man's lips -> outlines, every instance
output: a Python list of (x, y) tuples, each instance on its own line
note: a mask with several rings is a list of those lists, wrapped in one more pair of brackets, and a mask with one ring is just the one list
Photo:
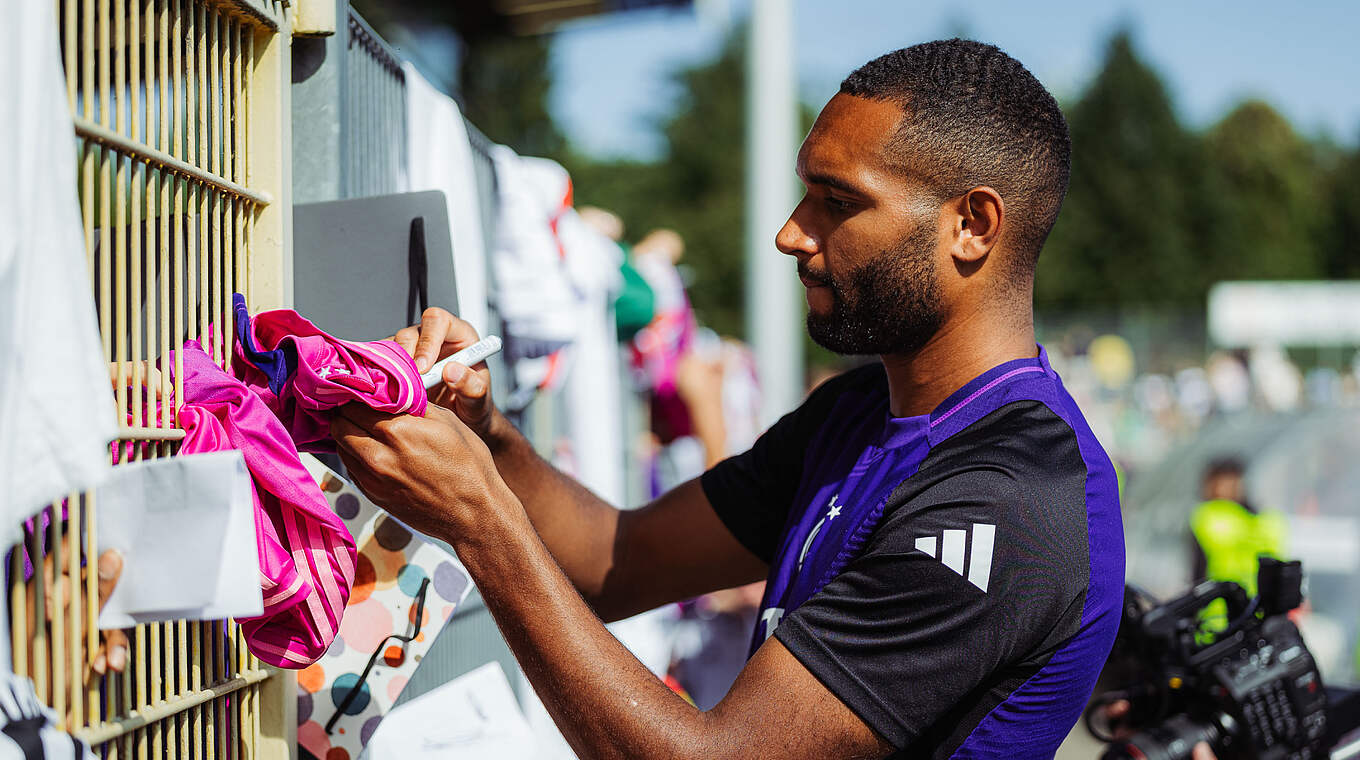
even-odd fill
[(826, 280), (813, 277), (806, 273), (799, 271), (799, 279), (806, 288), (826, 287), (828, 283)]

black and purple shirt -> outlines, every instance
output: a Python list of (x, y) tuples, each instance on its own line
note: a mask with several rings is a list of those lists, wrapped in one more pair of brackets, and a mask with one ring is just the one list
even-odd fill
[(1111, 647), (1120, 619), (1124, 577), (1124, 548), (1115, 471), (1042, 351), (1037, 358), (1006, 362), (966, 384), (927, 416), (892, 418), (885, 373), (879, 364), (846, 373), (824, 384), (762, 436), (748, 452), (721, 462), (701, 478), (705, 494), (734, 536), (772, 568), (751, 650), (774, 635), (823, 683), (872, 728), (900, 750), (893, 757), (1050, 758), (1079, 717)]

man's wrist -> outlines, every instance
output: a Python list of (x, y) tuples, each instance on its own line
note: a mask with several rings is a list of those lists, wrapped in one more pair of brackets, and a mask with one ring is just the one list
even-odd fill
[(511, 447), (519, 436), (517, 431), (504, 414), (498, 409), (493, 409), (484, 442), (494, 457), (503, 453)]

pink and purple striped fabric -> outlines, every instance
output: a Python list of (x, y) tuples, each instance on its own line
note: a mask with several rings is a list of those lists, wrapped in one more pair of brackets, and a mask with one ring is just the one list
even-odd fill
[(220, 369), (194, 340), (186, 342), (183, 352), (185, 398), (177, 419), (186, 432), (181, 454), (234, 449), (242, 451), (253, 481), (264, 613), (259, 617), (239, 620), (251, 651), (270, 665), (300, 669), (319, 659), (334, 639), (355, 579), (356, 543), (301, 462), (298, 451), (334, 451), (329, 432), (329, 410), (356, 401), (383, 412), (424, 415), (428, 400), (414, 362), (398, 344), (388, 341), (361, 343), (334, 339), (291, 310), (268, 311), (251, 318), (239, 293), (234, 299), (237, 332), (232, 376)]
[(335, 637), (355, 577), (356, 545), (341, 519), (331, 511), (321, 491), (303, 465), (287, 430), (253, 390), (217, 366), (195, 341), (187, 341), (182, 351), (185, 401), (178, 414), (179, 425), (187, 432), (179, 453), (186, 454), (234, 449), (241, 451), (252, 476), (256, 515), (256, 534), (264, 605), (261, 617), (239, 620), (251, 651), (263, 661), (284, 668), (304, 668), (322, 655)]
[(233, 372), (281, 419), (300, 451), (335, 451), (329, 432), (330, 409), (351, 402), (361, 402), (380, 412), (424, 416), (427, 404), (427, 394), (411, 357), (393, 341), (351, 342), (331, 337), (292, 310), (272, 310), (250, 317), (243, 297), (238, 293), (233, 298), (237, 339)]

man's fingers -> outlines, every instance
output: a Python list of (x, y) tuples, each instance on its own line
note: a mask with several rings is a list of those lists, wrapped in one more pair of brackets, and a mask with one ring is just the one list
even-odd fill
[[(103, 633), (104, 644), (92, 662), (92, 670), (102, 675), (108, 670), (120, 672), (126, 667), (128, 644), (125, 634), (120, 630), (111, 630)], [(97, 578), (97, 594), (98, 608), (102, 610), (116, 585), (123, 569), (123, 556), (116, 550), (110, 549), (100, 554), (96, 564)]]
[[(485, 398), (488, 389), (487, 384), (482, 378), (477, 371), (459, 363), (452, 362), (444, 367), (443, 378), (445, 385), (459, 397), (470, 400), (479, 401)], [(476, 369), (485, 369), (485, 363), (479, 363)]]
[(410, 326), (400, 330), (393, 336), (389, 339), (397, 343), (410, 355), (414, 356), (419, 338), (420, 334), (420, 328), (415, 326)]
[(105, 636), (105, 649), (107, 653), (107, 662), (109, 669), (121, 673), (127, 665), (128, 640), (125, 633), (121, 630), (109, 630)]
[(98, 592), (98, 608), (102, 610), (117, 583), (123, 568), (123, 556), (115, 549), (108, 549), (100, 555), (97, 562)]
[(450, 337), (455, 319), (450, 313), (442, 309), (429, 308), (422, 315), (418, 339), (413, 356), (417, 369), (422, 373), (428, 370), (439, 358), (441, 350)]
[(362, 403), (352, 402), (337, 408), (333, 415), (331, 424), (333, 429), (339, 420), (344, 420), (369, 435), (381, 432), (380, 424), (397, 416), (384, 412), (377, 411)]
[(1209, 744), (1205, 742), (1199, 742), (1194, 747), (1192, 755), (1192, 760), (1217, 760), (1215, 754)]

